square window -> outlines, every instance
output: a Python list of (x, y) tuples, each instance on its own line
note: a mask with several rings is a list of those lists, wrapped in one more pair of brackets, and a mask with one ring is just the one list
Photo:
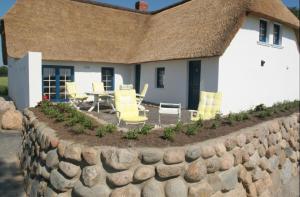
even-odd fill
[(159, 88), (164, 88), (164, 82), (165, 68), (157, 68), (156, 71), (156, 87)]
[(267, 41), (267, 21), (261, 20), (260, 21), (259, 36), (259, 41), (262, 42), (266, 43)]

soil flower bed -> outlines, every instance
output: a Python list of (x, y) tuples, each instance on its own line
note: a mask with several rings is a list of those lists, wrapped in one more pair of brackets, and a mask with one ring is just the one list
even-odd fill
[(151, 126), (147, 125), (143, 127), (130, 130), (126, 133), (116, 132), (118, 128), (114, 125), (102, 125), (93, 119), (83, 113), (78, 111), (67, 104), (54, 104), (43, 100), (37, 107), (31, 109), (40, 120), (46, 123), (52, 128), (58, 131), (58, 136), (63, 139), (69, 139), (83, 143), (87, 143), (91, 145), (102, 145), (122, 147), (143, 146), (155, 147), (174, 146), (180, 146), (202, 141), (213, 138), (226, 135), (237, 130), (255, 125), (264, 121), (288, 115), (299, 111), (299, 101), (285, 102), (276, 104), (271, 107), (266, 107), (261, 104), (250, 110), (238, 113), (232, 113), (226, 116), (218, 114), (215, 119), (207, 121), (200, 120), (190, 124), (185, 124), (181, 122), (177, 123), (176, 126), (163, 129), (155, 129)]

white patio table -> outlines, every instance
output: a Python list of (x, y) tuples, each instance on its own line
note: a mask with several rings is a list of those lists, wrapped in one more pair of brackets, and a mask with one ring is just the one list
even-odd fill
[(104, 98), (103, 102), (104, 101), (105, 103), (105, 99), (107, 103), (108, 99), (114, 98), (113, 97), (113, 93), (115, 92), (111, 91), (105, 91), (107, 92), (100, 93), (90, 92), (86, 92), (87, 95), (95, 97), (94, 98), (94, 100), (92, 105), (88, 111), (89, 112), (93, 111), (96, 106), (97, 106), (97, 111), (99, 114), (99, 106), (100, 102), (99, 100), (100, 98)]

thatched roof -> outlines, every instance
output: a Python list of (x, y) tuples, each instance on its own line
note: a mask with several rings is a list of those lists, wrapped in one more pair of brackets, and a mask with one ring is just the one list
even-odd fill
[(146, 13), (100, 4), (94, 2), (90, 3), (86, 0), (17, 0), (17, 4), (4, 16), (5, 52), (9, 57), (20, 58), (28, 51), (42, 51), (44, 60), (60, 60), (94, 62), (119, 63), (128, 64), (162, 60), (206, 57), (222, 55), (241, 25), (245, 17), (249, 12), (254, 14), (263, 16), (283, 23), (296, 29), (300, 26), (298, 19), (284, 6), (280, 0), (191, 0), (159, 11)]

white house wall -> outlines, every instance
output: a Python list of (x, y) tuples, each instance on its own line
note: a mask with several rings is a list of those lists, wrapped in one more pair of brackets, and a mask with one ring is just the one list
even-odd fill
[[(149, 85), (145, 100), (154, 103), (166, 102), (173, 103), (181, 103), (184, 108), (187, 108), (188, 104), (188, 64), (190, 60), (174, 60), (170, 61), (164, 61), (145, 63), (141, 65), (141, 75), (140, 88), (143, 88), (144, 84), (148, 83)], [(199, 59), (201, 62), (201, 71), (200, 86), (200, 90), (211, 91), (216, 91), (218, 88), (218, 58), (216, 57), (214, 58), (209, 58)], [(159, 67), (165, 67), (164, 88), (156, 88), (156, 69)]]
[[(238, 32), (224, 54), (220, 58), (219, 90), (223, 93), (222, 113), (236, 112), (248, 109), (262, 103), (267, 105), (271, 105), (279, 101), (299, 99), (299, 52), (295, 35), (294, 30), (285, 26), (281, 25), (282, 33), (282, 48), (278, 48), (270, 45), (266, 46), (258, 44), (259, 34), (259, 18), (250, 15), (245, 21), (242, 27)], [(273, 23), (268, 21), (270, 37), (268, 42), (272, 43), (273, 40), (272, 31)], [(261, 60), (265, 61), (265, 65), (261, 67)]]
[(76, 83), (79, 92), (83, 93), (86, 92), (91, 92), (92, 90), (92, 82), (98, 82), (102, 80), (101, 72), (101, 68), (104, 67), (109, 67), (114, 68), (115, 77), (114, 80), (115, 84), (114, 82), (115, 89), (117, 89), (123, 84), (131, 84), (133, 83), (132, 76), (133, 68), (135, 68), (131, 65), (110, 64), (104, 63), (99, 63), (77, 62), (55, 61), (43, 61), (43, 65), (47, 65), (68, 66), (73, 66), (74, 68), (74, 80)]
[(18, 109), (22, 110), (27, 107), (31, 107), (36, 106), (38, 102), (42, 100), (42, 84), (41, 79), (42, 81), (41, 72), (41, 53), (35, 52), (28, 52), (22, 59), (17, 60), (10, 58), (8, 60), (8, 85), (9, 95), (14, 101)]

